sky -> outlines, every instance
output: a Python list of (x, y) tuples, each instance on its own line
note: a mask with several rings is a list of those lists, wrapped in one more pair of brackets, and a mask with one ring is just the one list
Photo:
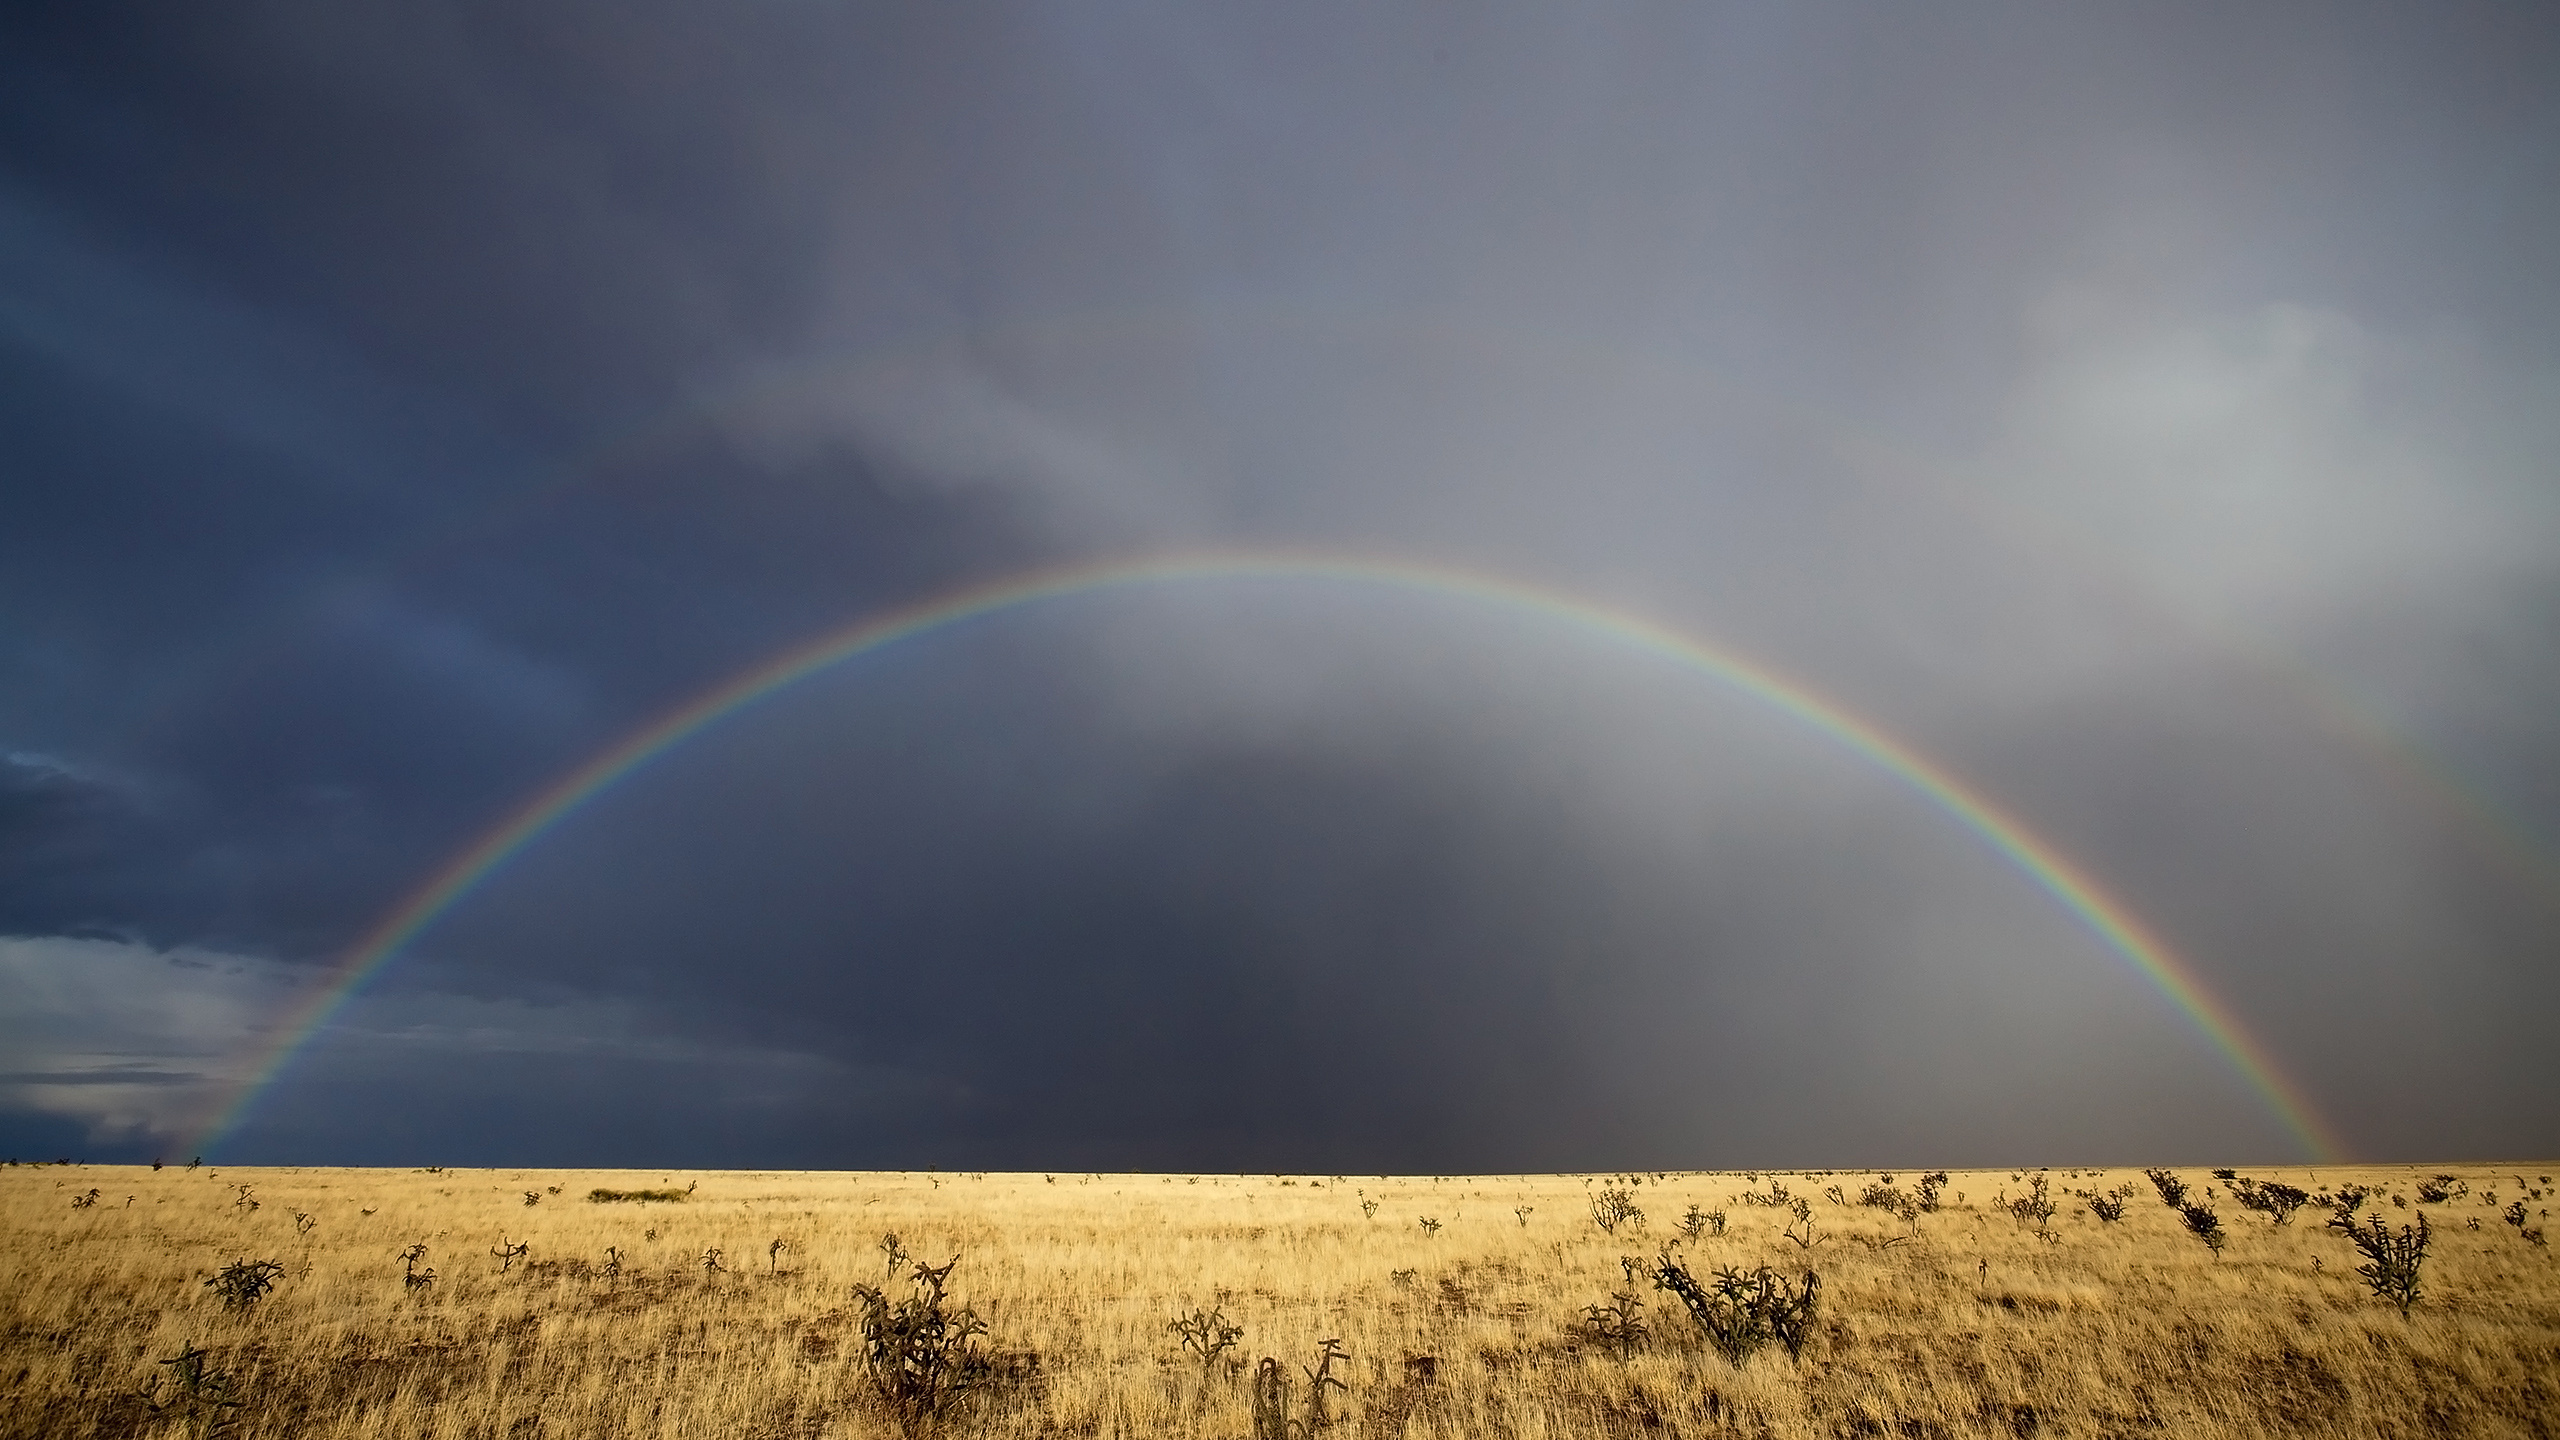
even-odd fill
[(2560, 247), (2560, 24), (2535, 5), (2018, 5), (332, 4), (16, 4), (0, 24), (0, 1155), (310, 1164), (1396, 1172), (2504, 1159), (2560, 1152)]

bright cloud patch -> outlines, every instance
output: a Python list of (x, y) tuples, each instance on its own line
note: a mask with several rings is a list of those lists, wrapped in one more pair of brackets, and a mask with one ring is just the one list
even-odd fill
[(303, 978), (287, 966), (244, 957), (186, 950), (162, 953), (134, 943), (62, 937), (0, 938), (0, 1045), (10, 1057), (0, 1075), (0, 1108), (74, 1119), (98, 1142), (176, 1140), (208, 1120), (240, 1078), (244, 1042), (260, 1034), (269, 1017), (283, 1013)]
[(2477, 580), (2479, 568), (2543, 563), (2558, 520), (2531, 457), (2545, 453), (2525, 381), (2500, 374), (2460, 346), (2384, 336), (2335, 311), (2280, 303), (2226, 316), (2169, 316), (2083, 293), (2051, 297), (2033, 319), (2039, 357), (2017, 393), (1995, 463), (2012, 495), (2106, 551), (2157, 594), (2229, 619), (2237, 612), (2284, 630), (2377, 587), (2416, 588)]
[[(129, 942), (62, 937), (0, 937), (0, 1111), (39, 1115), (80, 1125), (93, 1144), (131, 1149), (193, 1147), (256, 1084), (288, 1018), (304, 1013), (317, 971), (256, 958), (183, 949), (164, 953)], [(814, 1085), (843, 1083), (842, 1066), (816, 1057), (766, 1048), (740, 1049), (657, 1033), (626, 1002), (600, 997), (548, 1005), (416, 990), (363, 996), (331, 1018), (282, 1085), (288, 1091), (361, 1085), (391, 1096), (416, 1093), (463, 1070), (508, 1072), (518, 1095), (533, 1098), (525, 1078), (557, 1068), (672, 1074), (734, 1094), (797, 1095)]]

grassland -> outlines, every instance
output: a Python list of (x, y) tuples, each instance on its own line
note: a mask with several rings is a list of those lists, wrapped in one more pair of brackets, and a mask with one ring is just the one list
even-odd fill
[[(2213, 1194), (2229, 1242), (2208, 1250), (2132, 1171), (2050, 1171), (2050, 1238), (1999, 1205), (2028, 1191), (2031, 1172), (1955, 1173), (1937, 1210), (1909, 1220), (1855, 1202), (1876, 1173), (1431, 1178), (343, 1170), (57, 1166), (0, 1168), (0, 1432), (9, 1435), (323, 1437), (856, 1437), (899, 1433), (866, 1380), (851, 1286), (886, 1279), (882, 1235), (937, 1263), (958, 1254), (949, 1290), (985, 1320), (1003, 1371), (944, 1424), (953, 1435), (1252, 1436), (1249, 1358), (1308, 1363), (1328, 1336), (1349, 1353), (1328, 1433), (1349, 1436), (1849, 1435), (1966, 1436), (2550, 1435), (2560, 1428), (2560, 1263), (2501, 1215), (2510, 1203), (2557, 1204), (2546, 1164), (2243, 1171), (2315, 1191), (2363, 1183), (2386, 1221), (2432, 1220), (2422, 1296), (2406, 1318), (2355, 1277), (2356, 1250), (2311, 1207), (2280, 1227)], [(1690, 1268), (1773, 1266), (1822, 1275), (1818, 1320), (1799, 1360), (1772, 1345), (1737, 1368), (1706, 1347), (1673, 1297), (1629, 1278), (1620, 1257), (1659, 1254), (1689, 1206), (1725, 1212), (1726, 1230), (1678, 1243)], [(1214, 1308), (1244, 1328), (1238, 1352), (1209, 1366), (1180, 1350), (1169, 1321)], [(1586, 1308), (1633, 1289), (1651, 1333), (1622, 1355), (1590, 1334)], [(264, 1299), (230, 1310), (204, 1281), (241, 1260), (281, 1261), (284, 1272)], [(1775, 1180), (1811, 1202), (1812, 1247), (1787, 1239), (1788, 1208), (1743, 1202)], [(193, 1350), (235, 1408), (185, 1403), (175, 1358)], [(1590, 1200), (1622, 1184), (1647, 1220), (1603, 1234)], [(2104, 1224), (2069, 1194), (2137, 1185), (2122, 1222)], [(2421, 1205), (2417, 1183), (2442, 1169), (2469, 1193)], [(419, 1244), (434, 1284), (404, 1285), (403, 1251)], [(681, 1192), (684, 1198), (589, 1202), (594, 1190)]]

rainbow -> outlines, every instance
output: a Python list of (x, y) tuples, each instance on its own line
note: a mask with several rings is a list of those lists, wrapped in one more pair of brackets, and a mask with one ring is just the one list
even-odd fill
[(1067, 566), (982, 583), (861, 620), (802, 644), (731, 678), (629, 735), (550, 785), (460, 852), (353, 945), (308, 998), (271, 1030), (237, 1095), (192, 1147), (210, 1151), (235, 1130), (292, 1059), (374, 975), (481, 882), (549, 828), (651, 761), (719, 721), (832, 666), (964, 621), (1050, 600), (1096, 592), (1196, 582), (1268, 579), (1342, 583), (1447, 597), (1557, 620), (1719, 681), (1844, 746), (1907, 783), (2046, 892), (2183, 1011), (2315, 1162), (2338, 1159), (2345, 1149), (2272, 1057), (2170, 947), (2048, 841), (1941, 767), (1863, 719), (1774, 670), (1643, 617), (1537, 584), (1411, 561), (1246, 551), (1198, 553)]

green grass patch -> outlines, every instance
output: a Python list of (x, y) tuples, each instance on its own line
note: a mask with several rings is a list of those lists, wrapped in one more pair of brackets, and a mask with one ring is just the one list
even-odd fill
[(678, 1189), (617, 1190), (599, 1187), (591, 1190), (586, 1198), (592, 1203), (637, 1202), (680, 1202), (686, 1199), (686, 1192)]

